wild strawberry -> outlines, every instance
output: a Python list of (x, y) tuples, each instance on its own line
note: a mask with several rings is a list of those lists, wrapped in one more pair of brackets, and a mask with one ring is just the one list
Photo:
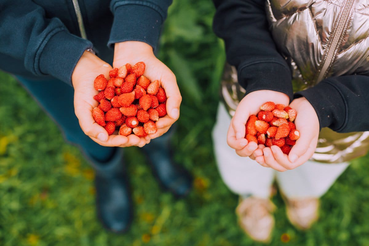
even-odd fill
[(272, 112), (275, 117), (281, 118), (288, 119), (288, 117), (289, 117), (287, 112), (283, 110), (278, 109), (274, 109)]
[(248, 141), (249, 142), (254, 142), (258, 144), (258, 141), (255, 135), (248, 134), (247, 133), (245, 137)]
[(122, 78), (118, 77), (116, 78), (111, 79), (113, 80), (113, 83), (115, 87), (121, 87), (122, 85), (124, 80)]
[(135, 99), (139, 99), (140, 98), (144, 95), (146, 95), (146, 92), (144, 88), (137, 84), (134, 91), (135, 91)]
[(117, 108), (121, 107), (120, 103), (119, 102), (119, 98), (118, 96), (114, 96), (110, 101), (110, 102), (112, 106), (112, 107)]
[(110, 110), (106, 112), (105, 116), (105, 120), (108, 121), (114, 121), (119, 120), (122, 116), (122, 114), (118, 108), (111, 108)]
[(262, 134), (266, 133), (269, 127), (269, 124), (267, 122), (259, 120), (256, 120), (255, 123), (255, 127), (256, 131)]
[(104, 91), (100, 91), (98, 94), (93, 97), (96, 101), (100, 102), (101, 100), (105, 98)]
[(120, 107), (119, 109), (122, 114), (128, 117), (132, 116), (136, 116), (138, 108), (137, 109), (137, 105), (131, 104), (130, 106), (126, 107)]
[(279, 126), (283, 124), (288, 124), (288, 121), (286, 119), (282, 118), (274, 118), (270, 123), (270, 124), (275, 126)]
[(110, 122), (107, 122), (105, 127), (104, 127), (105, 129), (108, 133), (108, 135), (112, 135), (115, 131), (116, 126), (114, 122), (108, 121)]
[(115, 88), (113, 87), (107, 87), (104, 91), (105, 98), (109, 100), (111, 100), (115, 95)]
[(115, 68), (109, 71), (109, 76), (110, 78), (114, 78), (117, 77), (118, 73), (118, 68)]
[(129, 63), (128, 63), (125, 65), (127, 70), (127, 74), (130, 74), (132, 71), (132, 65)]
[(246, 134), (255, 135), (256, 135), (257, 131), (255, 127), (255, 123), (257, 119), (256, 115), (250, 115), (250, 116), (246, 124)]
[(144, 74), (145, 68), (145, 63), (143, 62), (137, 62), (136, 64), (132, 66), (132, 73), (135, 73), (137, 77), (139, 77)]
[(163, 104), (159, 104), (159, 105), (156, 109), (159, 115), (159, 117), (163, 117), (167, 115), (166, 106), (166, 104), (162, 103)]
[(290, 121), (288, 122), (290, 129), (290, 131), (296, 129), (296, 127), (294, 123)]
[(260, 134), (257, 139), (258, 140), (258, 144), (265, 144), (266, 140), (265, 134)]
[(275, 109), (275, 103), (270, 101), (268, 102), (267, 102), (262, 105), (261, 104), (260, 110), (269, 111), (271, 111)]
[(155, 95), (151, 95), (152, 100), (151, 107), (152, 108), (157, 108), (155, 107), (159, 106), (159, 102), (157, 97)]
[(127, 117), (123, 115), (122, 118), (118, 119), (120, 120), (115, 121), (116, 128), (117, 127), (119, 127), (125, 123), (126, 118)]
[(122, 66), (118, 69), (118, 72), (117, 76), (121, 78), (125, 78), (127, 75), (128, 70), (127, 72), (127, 67), (128, 66), (124, 65)]
[(284, 110), (288, 113), (289, 119), (292, 123), (295, 119), (297, 115), (297, 111), (294, 109), (287, 107), (285, 107), (290, 109), (286, 110)]
[(144, 124), (144, 130), (146, 134), (153, 134), (157, 132), (157, 128), (155, 123), (153, 121), (149, 121), (145, 123)]
[(156, 95), (158, 99), (159, 102), (162, 103), (166, 101), (167, 99), (165, 91), (162, 87), (160, 87), (157, 94)]
[(277, 127), (276, 126), (272, 126), (270, 127), (269, 127), (266, 133), (268, 138), (274, 138), (276, 134), (277, 130)]
[(105, 126), (106, 125), (104, 112), (99, 108), (98, 107), (94, 107), (92, 111), (92, 115), (96, 123), (102, 126)]
[(132, 132), (132, 128), (129, 127), (125, 124), (124, 124), (120, 127), (119, 132), (119, 134), (125, 136), (127, 136), (131, 134)]
[(271, 122), (269, 121), (273, 120), (274, 116), (272, 112), (268, 111), (260, 111), (258, 114), (258, 119), (261, 120), (265, 121), (266, 122)]
[(285, 144), (285, 139), (283, 138), (276, 140), (278, 139), (273, 138), (272, 140), (272, 144), (277, 146), (280, 147), (284, 146)]
[(147, 110), (151, 107), (152, 100), (151, 95), (145, 94), (147, 95), (142, 96), (139, 100), (139, 105), (140, 105), (142, 109)]
[(139, 77), (137, 81), (138, 86), (139, 85), (146, 90), (147, 90), (148, 87), (151, 82), (148, 78), (142, 75), (142, 76)]
[(292, 140), (298, 140), (300, 136), (300, 132), (298, 130), (294, 130), (289, 133), (289, 138)]
[(291, 150), (291, 146), (287, 145), (285, 145), (281, 147), (282, 152), (287, 155), (289, 154)]
[(288, 124), (282, 124), (282, 125), (278, 127), (275, 137), (276, 140), (287, 137), (289, 135), (290, 129)]
[(128, 127), (133, 128), (137, 127), (139, 124), (139, 123), (138, 119), (134, 116), (132, 117), (128, 117), (126, 118), (126, 122), (125, 122)]
[(110, 79), (109, 79), (107, 84), (106, 87), (106, 88), (111, 87), (115, 88), (114, 83), (114, 79), (112, 78)]
[(127, 93), (133, 91), (134, 88), (136, 84), (136, 75), (134, 74), (129, 74), (126, 78), (124, 83), (123, 84), (121, 88), (123, 93)]
[(149, 113), (146, 111), (142, 109), (141, 109), (139, 110), (138, 110), (137, 114), (137, 118), (139, 122), (145, 123), (149, 121), (150, 117)]
[(155, 109), (149, 109), (148, 111), (150, 120), (154, 121), (158, 121), (159, 119), (159, 114), (157, 110)]
[(147, 93), (152, 95), (156, 95), (158, 92), (160, 84), (158, 80), (153, 81), (152, 84), (151, 82), (147, 88)]
[(101, 91), (105, 89), (107, 84), (107, 80), (103, 74), (101, 74), (97, 76), (94, 81), (94, 87), (97, 91)]
[(119, 96), (118, 99), (119, 104), (123, 107), (127, 107), (132, 104), (135, 99), (135, 92), (133, 91), (129, 93), (124, 93)]
[(273, 145), (272, 140), (273, 142), (273, 138), (267, 138), (265, 144), (266, 147), (271, 147)]
[(118, 96), (122, 94), (123, 93), (121, 87), (117, 87), (116, 89), (115, 87), (115, 95)]
[(283, 104), (276, 104), (275, 108), (280, 110), (284, 110), (285, 107), (287, 107)]
[(297, 140), (292, 140), (288, 137), (286, 137), (285, 140), (287, 145), (291, 145), (291, 146), (295, 145), (296, 141)]
[(106, 112), (111, 109), (112, 105), (111, 104), (108, 100), (104, 99), (103, 98), (100, 102), (99, 106), (98, 106), (102, 111)]
[(133, 132), (136, 136), (141, 137), (145, 137), (147, 135), (145, 131), (144, 132), (144, 127), (140, 126), (136, 126), (138, 127), (133, 128)]

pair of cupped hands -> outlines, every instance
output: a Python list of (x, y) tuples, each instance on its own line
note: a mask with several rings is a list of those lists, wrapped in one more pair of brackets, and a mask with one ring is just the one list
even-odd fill
[[(234, 149), (239, 156), (244, 157), (249, 157), (257, 162), (264, 167), (268, 167), (281, 172), (293, 169), (301, 165), (311, 158), (315, 150), (317, 145), (320, 128), (318, 117), (316, 111), (306, 98), (302, 97), (295, 99), (289, 104), (289, 97), (284, 93), (268, 90), (258, 90), (250, 93), (243, 98), (239, 104), (229, 126), (227, 137), (227, 144)], [(300, 133), (300, 138), (298, 139), (288, 155), (284, 154), (278, 146), (267, 147), (263, 145), (259, 145), (254, 142), (248, 142), (245, 138), (245, 125), (250, 115), (258, 113), (262, 104), (267, 101), (272, 101), (278, 104), (288, 105), (293, 108), (297, 111), (297, 116), (294, 122)]]
[(129, 42), (116, 43), (114, 49), (114, 56), (113, 67), (118, 68), (128, 63), (133, 64), (141, 61), (145, 62), (146, 66), (144, 75), (151, 80), (159, 80), (167, 95), (167, 100), (166, 104), (167, 116), (161, 118), (156, 122), (157, 128), (157, 132), (142, 138), (132, 134), (127, 137), (120, 135), (109, 135), (104, 128), (96, 123), (92, 116), (92, 109), (99, 104), (93, 97), (98, 93), (94, 88), (94, 80), (99, 74), (104, 74), (106, 78), (109, 78), (109, 71), (113, 69), (111, 65), (102, 60), (91, 52), (85, 51), (78, 62), (72, 74), (72, 84), (74, 88), (74, 104), (75, 112), (82, 130), (88, 136), (93, 140), (102, 146), (115, 147), (122, 147), (137, 146), (142, 147), (150, 142), (150, 140), (158, 137), (164, 134), (179, 117), (179, 111), (182, 98), (177, 83), (176, 78), (172, 71), (155, 56), (152, 47), (146, 43), (135, 41), (127, 41)]

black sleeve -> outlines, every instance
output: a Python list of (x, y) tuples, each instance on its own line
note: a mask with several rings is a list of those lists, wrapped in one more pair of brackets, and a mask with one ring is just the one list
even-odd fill
[(332, 77), (324, 80), (314, 87), (308, 89), (295, 94), (295, 97), (305, 97), (312, 105), (316, 111), (321, 125), (321, 127), (328, 127), (335, 131), (340, 132), (369, 131), (369, 115), (368, 111), (369, 107), (369, 76), (359, 75), (347, 75), (349, 76)]
[(258, 90), (267, 89), (282, 92), (286, 94), (292, 99), (293, 93), (291, 78), (291, 71), (285, 60), (277, 50), (274, 41), (268, 28), (268, 23), (266, 17), (264, 0), (213, 0), (216, 9), (216, 13), (214, 18), (213, 27), (215, 34), (224, 40), (226, 48), (227, 60), (230, 64), (236, 66), (240, 85), (246, 89), (246, 93)]
[(71, 76), (75, 66), (85, 50), (92, 47), (91, 42), (71, 34), (64, 25), (58, 18), (46, 18), (44, 9), (32, 1), (16, 0), (0, 0), (0, 53), (23, 61), (26, 69), (35, 75), (51, 75), (65, 82), (71, 83)]

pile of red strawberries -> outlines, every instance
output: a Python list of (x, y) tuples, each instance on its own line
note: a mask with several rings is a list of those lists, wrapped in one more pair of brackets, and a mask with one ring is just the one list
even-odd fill
[(157, 131), (156, 122), (167, 114), (166, 109), (166, 101), (167, 99), (165, 91), (162, 87), (159, 80), (151, 81), (143, 75), (145, 71), (146, 66), (144, 62), (139, 62), (133, 65), (128, 63), (119, 68), (112, 69), (109, 73), (109, 79), (106, 79), (104, 75), (100, 74), (94, 81), (94, 87), (99, 93), (93, 97), (100, 104), (92, 110), (92, 116), (97, 123), (105, 128), (109, 135), (112, 135), (115, 131), (119, 129), (119, 134), (125, 136), (133, 134), (139, 137), (144, 137), (149, 134), (153, 134)]
[(252, 141), (269, 147), (273, 145), (279, 146), (283, 152), (283, 153), (288, 154), (293, 146), (296, 142), (300, 135), (299, 131), (295, 127), (294, 121), (297, 115), (296, 110), (288, 106), (281, 104), (276, 104), (270, 101), (265, 103), (260, 107), (260, 111), (255, 115), (251, 115), (248, 120), (246, 124), (246, 131), (245, 138), (250, 142)]

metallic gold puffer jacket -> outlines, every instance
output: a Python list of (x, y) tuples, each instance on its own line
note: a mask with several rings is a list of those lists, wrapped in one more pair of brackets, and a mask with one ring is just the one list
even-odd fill
[[(294, 90), (299, 91), (315, 85), (327, 77), (355, 74), (369, 75), (369, 2), (365, 0), (274, 0), (267, 0), (266, 5), (266, 12), (269, 20), (271, 32), (276, 45), (280, 51), (291, 64)], [(323, 163), (340, 163), (366, 154), (369, 148), (369, 132), (338, 133), (324, 127), (321, 132), (316, 151), (311, 159)], [(233, 115), (239, 101), (243, 98), (245, 91), (237, 82), (237, 70), (233, 67), (226, 65), (221, 88), (221, 94), (230, 114)]]

